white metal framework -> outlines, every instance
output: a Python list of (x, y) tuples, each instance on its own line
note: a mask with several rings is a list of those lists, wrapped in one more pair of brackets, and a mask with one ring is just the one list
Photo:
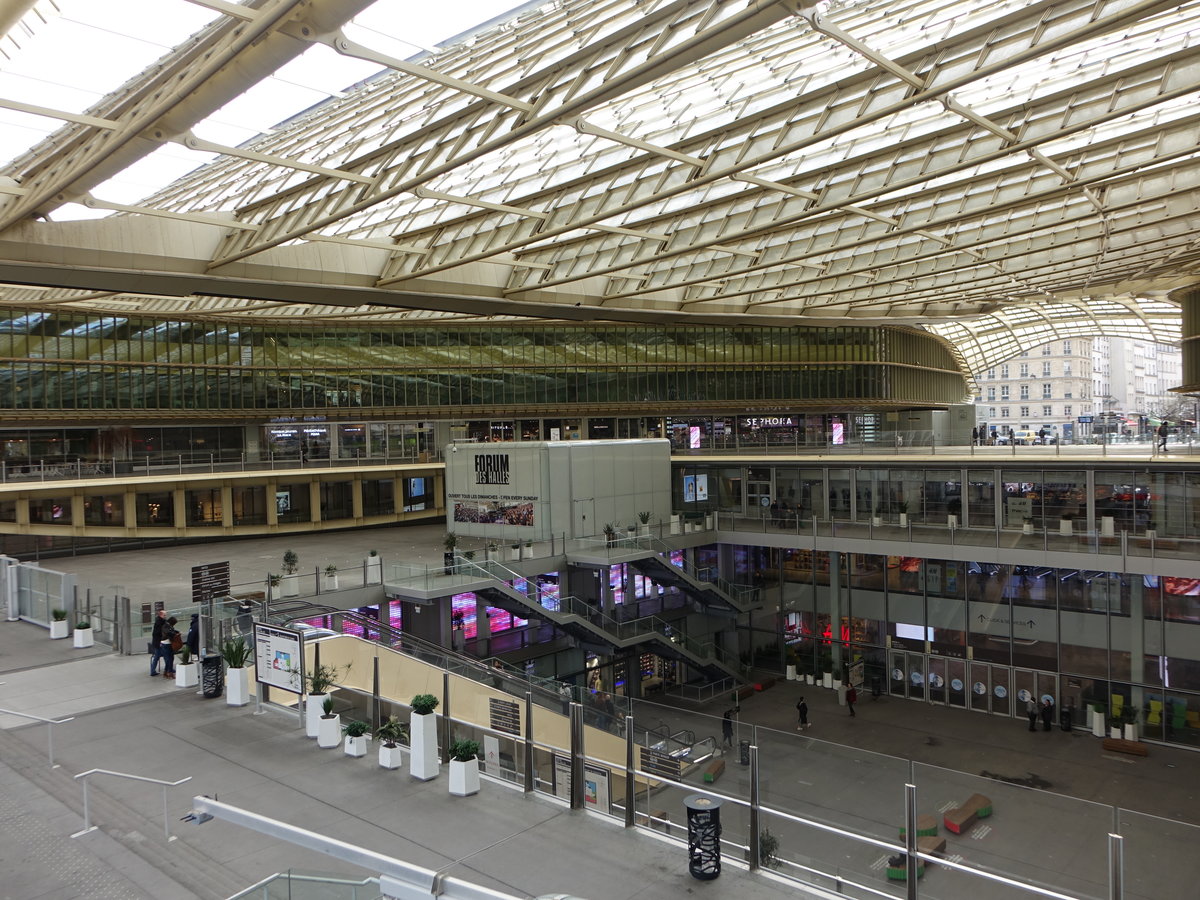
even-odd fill
[[(636, 321), (896, 322), (924, 325), (953, 341), (975, 372), (1045, 340), (1100, 334), (1178, 341), (1180, 316), (1167, 291), (1197, 282), (1200, 251), (1200, 3), (1159, 0), (786, 0), (565, 0), (535, 4), (436, 53), (402, 60), (349, 39), (342, 28), (370, 0), (259, 0), (242, 4), (193, 1), (219, 15), (165, 58), (0, 170), (0, 281), (0, 302), (186, 315), (539, 317)], [(313, 44), (382, 66), (378, 75), (235, 148), (200, 139), (190, 130), (201, 117)], [(134, 205), (93, 196), (96, 186), (166, 142), (219, 156)], [(71, 203), (116, 214), (88, 222), (57, 222), (58, 210)]]

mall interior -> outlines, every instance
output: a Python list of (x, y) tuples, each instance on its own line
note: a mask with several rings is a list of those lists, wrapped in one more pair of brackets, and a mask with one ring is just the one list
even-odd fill
[[(412, 682), (443, 698), (445, 763), (453, 726), (500, 744), (484, 775), (664, 839), (684, 818), (672, 780), (724, 799), (737, 863), (817, 896), (947, 896), (931, 877), (984, 896), (1166, 896), (1192, 876), (1175, 860), (1123, 878), (1111, 857), (1154, 858), (1120, 813), (1099, 825), (1083, 872), (1023, 871), (1020, 849), (916, 845), (916, 806), (896, 783), (885, 829), (840, 813), (822, 824), (788, 798), (759, 796), (770, 736), (740, 756), (718, 738), (725, 709), (793, 717), (797, 686), (827, 687), (831, 711), (845, 712), (848, 695), (950, 720), (949, 732), (1023, 726), (1031, 706), (1069, 736), (1107, 738), (1106, 751), (1194, 769), (1200, 742), (1200, 456), (1180, 434), (1168, 444), (987, 445), (978, 439), (976, 375), (1062, 339), (1137, 338), (1182, 347), (1181, 396), (1200, 395), (1200, 309), (1196, 33), (1200, 8), (1163, 2), (915, 2), (903, 17), (881, 2), (505, 2), (414, 47), (387, 33), (388, 0), (171, 1), (188, 15), (162, 34), (137, 16), (100, 23), (70, 0), (22, 0), (0, 14), (10, 74), (0, 115), (25, 138), (0, 171), (0, 535), (9, 626), (52, 630), (59, 606), (117, 659), (144, 653), (156, 607), (200, 618), (202, 646), (258, 636), (250, 621), (305, 632), (305, 665), (346, 661), (343, 715), (409, 714)], [(66, 51), (65, 34), (112, 32), (158, 48), (146, 63), (97, 57), (93, 83), (52, 98), (25, 92), (32, 59)], [(307, 103), (261, 107), (253, 132), (210, 140), (255, 91), (303, 82)], [(170, 593), (195, 565), (269, 546), (213, 591)], [(837, 830), (837, 842), (777, 862), (765, 819), (778, 836)], [(155, 577), (72, 575), (89, 560), (126, 558)], [(1200, 822), (1191, 810), (1151, 809), (1181, 848)], [(856, 783), (855, 810), (873, 803), (850, 759), (829, 748), (830, 777)], [(301, 705), (257, 679), (252, 703), (282, 714)], [(832, 861), (850, 841), (876, 842), (875, 860)], [(518, 733), (498, 727), (495, 709), (524, 702)], [(962, 778), (975, 797), (1001, 795), (971, 771)], [(307, 546), (301, 566), (279, 555), (291, 544)], [(652, 709), (666, 733), (636, 727)], [(481, 866), (482, 884), (517, 885)]]

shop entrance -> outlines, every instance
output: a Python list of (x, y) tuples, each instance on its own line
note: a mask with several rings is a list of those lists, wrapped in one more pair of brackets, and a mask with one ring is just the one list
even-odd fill
[(1048, 697), (1057, 708), (1058, 702), (1058, 676), (1054, 673), (1024, 669), (906, 651), (892, 650), (889, 654), (889, 693), (893, 696), (1005, 716), (1024, 716), (1026, 699), (1032, 697), (1038, 705)]

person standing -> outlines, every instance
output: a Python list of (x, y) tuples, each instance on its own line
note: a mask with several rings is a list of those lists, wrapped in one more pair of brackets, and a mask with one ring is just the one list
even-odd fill
[(158, 663), (161, 655), (160, 648), (167, 619), (167, 613), (165, 609), (160, 609), (154, 622), (150, 642), (150, 651), (152, 655), (150, 666), (150, 677), (158, 677)]
[(796, 706), (798, 713), (798, 721), (797, 730), (805, 730), (808, 726), (808, 706), (804, 697), (801, 696)]
[(857, 692), (855, 687), (851, 684), (846, 693), (846, 704), (848, 708), (850, 717), (854, 717), (856, 715), (854, 705), (857, 700)]
[(192, 655), (198, 657), (199, 653), (199, 613), (194, 613), (191, 617), (188, 631), (185, 639), (185, 643)]
[(1160, 425), (1156, 432), (1158, 440), (1158, 449), (1166, 454), (1167, 451), (1167, 441), (1169, 434), (1169, 427), (1165, 419)]
[(1043, 723), (1043, 730), (1048, 732), (1052, 730), (1052, 726), (1054, 706), (1051, 700), (1044, 699), (1041, 710), (1041, 716)]
[(175, 627), (178, 620), (174, 617), (168, 617), (162, 629), (162, 638), (159, 645), (160, 652), (164, 667), (163, 678), (175, 678), (175, 652), (182, 647), (182, 638)]
[(1036, 723), (1038, 715), (1037, 707), (1031, 695), (1026, 702), (1026, 713), (1029, 723), (1029, 731), (1036, 731)]
[(733, 730), (732, 709), (724, 711), (722, 725), (723, 741), (723, 745), (727, 747), (732, 747), (733, 741)]

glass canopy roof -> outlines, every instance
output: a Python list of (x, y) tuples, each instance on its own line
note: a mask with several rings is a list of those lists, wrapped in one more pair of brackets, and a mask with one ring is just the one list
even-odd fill
[(1200, 3), (1105, 0), (856, 0), (765, 3), (760, 0), (595, 0), (442, 4), (434, 18), (410, 0), (121, 0), (19, 0), (0, 53), (0, 217), (0, 302), (213, 317), (430, 317), (766, 323), (902, 322), (929, 328), (953, 342), (975, 372), (1048, 339), (1101, 333), (1177, 342), (1181, 317), (1168, 292), (1197, 282), (1200, 179)]

